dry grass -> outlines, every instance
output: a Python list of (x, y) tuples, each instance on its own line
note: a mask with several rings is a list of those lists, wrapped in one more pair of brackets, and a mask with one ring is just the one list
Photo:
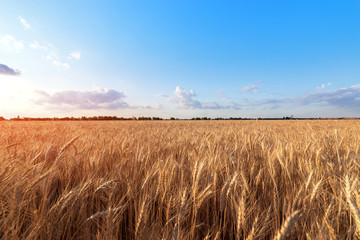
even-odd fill
[(360, 173), (360, 122), (355, 120), (323, 121), (160, 121), (141, 122), (137, 121), (121, 122), (0, 122), (0, 239), (356, 239), (360, 234), (360, 198), (358, 177)]

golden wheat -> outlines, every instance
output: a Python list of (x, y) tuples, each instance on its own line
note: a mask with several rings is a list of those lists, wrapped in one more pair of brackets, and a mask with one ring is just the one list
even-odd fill
[(7, 239), (324, 239), (355, 239), (360, 235), (359, 186), (357, 179), (360, 174), (360, 120), (292, 120), (288, 121), (146, 121), (16, 122), (4, 121), (0, 123), (0, 239)]

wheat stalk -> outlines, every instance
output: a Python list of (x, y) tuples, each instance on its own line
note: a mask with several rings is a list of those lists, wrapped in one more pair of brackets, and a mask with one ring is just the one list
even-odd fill
[(289, 235), (291, 230), (298, 218), (301, 212), (302, 211), (298, 210), (294, 212), (289, 216), (286, 219), (277, 235), (275, 236), (274, 240), (285, 240), (288, 236)]
[(348, 175), (346, 175), (345, 180), (345, 189), (346, 199), (350, 209), (351, 213), (355, 220), (355, 224), (356, 228), (355, 235), (358, 237), (356, 238), (360, 238), (360, 211), (355, 201), (352, 200), (351, 193), (351, 185), (350, 180)]

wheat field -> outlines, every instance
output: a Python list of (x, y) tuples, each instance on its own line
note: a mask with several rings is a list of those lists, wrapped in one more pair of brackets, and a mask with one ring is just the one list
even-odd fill
[(115, 121), (47, 122), (0, 122), (0, 239), (356, 239), (360, 238), (360, 188), (358, 178), (360, 171), (360, 120), (322, 120), (250, 121)]

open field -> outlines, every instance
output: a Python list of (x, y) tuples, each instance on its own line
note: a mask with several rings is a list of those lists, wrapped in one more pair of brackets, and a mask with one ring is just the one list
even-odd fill
[(5, 239), (356, 239), (360, 238), (360, 187), (358, 179), (360, 175), (360, 120), (328, 120), (295, 121), (133, 121), (71, 122), (0, 122), (0, 238)]

